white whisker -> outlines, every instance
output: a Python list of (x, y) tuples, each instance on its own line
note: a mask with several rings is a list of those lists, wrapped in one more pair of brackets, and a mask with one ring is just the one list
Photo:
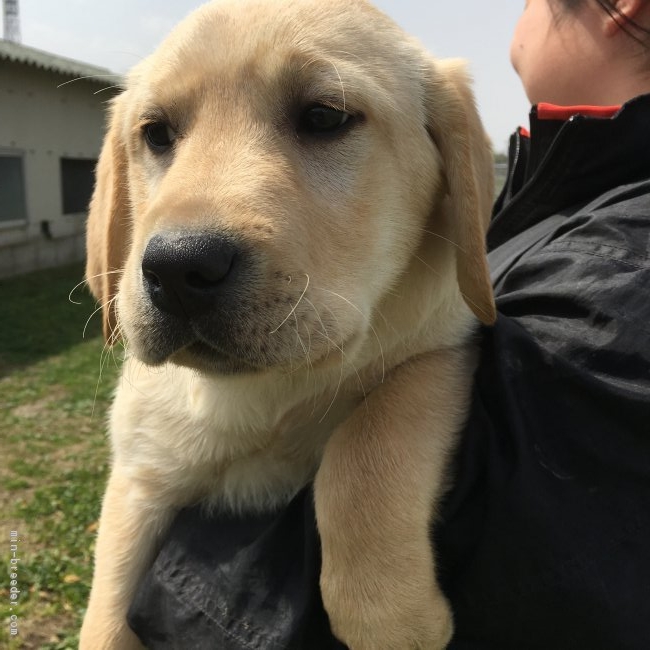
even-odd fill
[(82, 286), (88, 283), (87, 282), (86, 278), (73, 287), (69, 293), (68, 296), (68, 301), (72, 304), (78, 305), (82, 305), (82, 303), (81, 302), (77, 302), (73, 300), (72, 296), (74, 293), (76, 291)]
[[(322, 334), (327, 341), (328, 345), (328, 352), (330, 344), (341, 353), (342, 358), (341, 365), (341, 370), (338, 385), (333, 398), (325, 413), (321, 418), (320, 423), (324, 419), (334, 403), (338, 394), (343, 375), (343, 362), (348, 363), (354, 370), (363, 394), (364, 403), (366, 399), (367, 394), (359, 373), (355, 365), (349, 359), (343, 349), (344, 342), (340, 346), (326, 334)], [(335, 313), (326, 305), (324, 305), (335, 321), (340, 325), (339, 320)]]
[(68, 300), (73, 304), (80, 305), (83, 303), (76, 302), (72, 299), (72, 295), (82, 286), (88, 283), (89, 280), (99, 277), (103, 276), (117, 273), (121, 273), (121, 270), (116, 270), (97, 274), (84, 279), (75, 285), (69, 293), (68, 296)]
[(57, 90), (69, 84), (79, 81), (89, 79), (107, 78), (111, 77), (120, 79), (121, 75), (113, 73), (109, 74), (103, 74), (80, 76), (57, 85)]
[(422, 229), (422, 232), (432, 235), (448, 243), (456, 248), (460, 251), (465, 254), (467, 253), (466, 249), (465, 249), (457, 243), (446, 237), (438, 233), (426, 229)]
[(309, 286), (310, 279), (309, 275), (305, 274), (307, 278), (307, 281), (305, 287), (302, 292), (298, 300), (289, 313), (282, 322), (278, 325), (276, 329), (270, 332), (269, 334), (275, 334), (288, 320), (295, 312), (295, 311), (302, 300)]
[[(343, 111), (347, 110), (346, 109), (346, 97), (345, 90), (342, 78), (336, 65), (333, 61), (328, 60), (325, 62), (333, 67), (338, 78), (342, 93)], [(315, 58), (311, 58), (304, 63), (301, 67), (301, 71), (308, 66), (315, 63), (319, 63), (319, 59)]]
[(296, 316), (294, 312), (293, 315), (295, 324), (296, 340), (297, 344), (302, 348), (303, 356), (305, 356), (307, 351), (299, 332), (299, 324)]
[(303, 320), (303, 324), (307, 332), (308, 340), (308, 345), (306, 349), (302, 341), (302, 338), (299, 333), (299, 321), (294, 313), (294, 317), (296, 325), (296, 332), (299, 340), (303, 349), (304, 356), (305, 360), (308, 370), (308, 378), (310, 375), (315, 376), (310, 354), (312, 345), (311, 332), (309, 326)]
[[(479, 305), (474, 301), (466, 294), (460, 290), (460, 294), (467, 303), (471, 303), (475, 308), (488, 316), (490, 315)], [(421, 258), (416, 255), (415, 257), (430, 270), (439, 277), (443, 277), (441, 273), (435, 269)]]
[(316, 315), (328, 342), (328, 346), (327, 353), (329, 353), (329, 334), (327, 329), (322, 319), (318, 310), (315, 306), (309, 299), (305, 298), (305, 302), (311, 307)]
[[(311, 337), (311, 333), (308, 324), (303, 321), (302, 323), (306, 329), (308, 340), (307, 348), (305, 350), (303, 344), (303, 348), (306, 358), (309, 360), (311, 349), (312, 342)], [(298, 337), (302, 340), (299, 333), (299, 322), (295, 313), (294, 314), (294, 318), (296, 326), (296, 330), (298, 334)]]
[[(382, 374), (381, 383), (383, 383), (385, 376), (385, 358), (382, 344), (379, 336), (376, 330), (370, 321), (368, 319), (368, 326), (376, 338), (379, 348), (382, 364)], [(366, 316), (363, 311), (348, 299), (341, 295), (331, 290), (319, 287), (314, 288), (329, 293), (342, 300), (358, 312), (365, 320)]]
[(94, 417), (95, 410), (100, 386), (103, 376), (105, 366), (109, 357), (113, 352), (114, 338), (116, 333), (114, 331), (109, 338), (105, 341), (100, 355), (98, 376), (96, 384), (91, 413), (91, 418)]
[[(323, 414), (319, 420), (319, 424), (323, 422), (332, 408), (335, 402), (342, 384), (343, 378), (343, 362), (344, 354), (341, 348), (336, 347), (341, 350), (342, 356), (342, 360), (340, 370), (339, 379), (333, 396), (326, 410)], [(335, 345), (333, 341), (327, 337), (328, 341), (328, 346), (330, 342)]]
[(342, 50), (335, 50), (334, 53), (344, 54), (351, 57), (358, 59), (360, 62), (365, 63), (364, 59), (360, 56), (354, 53)]
[(97, 95), (108, 90), (115, 89), (119, 89), (123, 87), (120, 85), (110, 85), (112, 86), (105, 87), (101, 89), (94, 92), (93, 95)]
[[(85, 339), (87, 329), (92, 319), (97, 313), (103, 311), (104, 307), (100, 305), (91, 313), (86, 322), (83, 329), (82, 334), (82, 338)], [(108, 309), (108, 304), (107, 307)]]
[(301, 71), (313, 63), (314, 63), (318, 60), (316, 58), (312, 57), (312, 58), (307, 60), (301, 67), (300, 69)]
[(415, 255), (414, 257), (430, 270), (437, 276), (439, 277), (443, 277), (442, 273), (441, 273), (434, 268), (419, 256)]
[(341, 76), (339, 73), (338, 69), (334, 63), (330, 62), (334, 69), (337, 75), (341, 87), (343, 104), (343, 111), (347, 110), (346, 109), (346, 100), (345, 91)]
[[(338, 346), (334, 341), (330, 341), (336, 349), (340, 351), (343, 360), (351, 366), (357, 377), (362, 393), (362, 397), (367, 409), (368, 409), (367, 402), (367, 394), (360, 375), (356, 367), (348, 358), (344, 351), (342, 346)], [(322, 423), (333, 406), (337, 397), (342, 383), (343, 373), (343, 363), (341, 363), (341, 369), (339, 379), (335, 393), (329, 405), (324, 414), (320, 418), (319, 423)]]

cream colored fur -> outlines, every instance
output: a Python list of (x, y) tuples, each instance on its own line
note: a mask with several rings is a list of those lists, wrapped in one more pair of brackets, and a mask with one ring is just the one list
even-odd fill
[[(125, 619), (127, 608), (176, 511), (199, 501), (218, 508), (261, 511), (285, 502), (315, 477), (316, 514), (323, 547), (322, 593), (334, 632), (353, 650), (444, 648), (452, 632), (452, 614), (438, 586), (428, 530), (447, 477), (445, 470), (467, 410), (474, 361), (472, 337), (477, 319), (493, 322), (494, 309), (484, 250), (484, 235), (492, 199), (491, 151), (477, 115), (462, 64), (435, 60), (369, 3), (345, 0), (219, 0), (206, 4), (183, 22), (153, 55), (131, 71), (124, 92), (113, 103), (88, 225), (88, 282), (104, 309), (105, 334), (111, 343), (122, 337), (128, 350), (110, 418), (113, 465), (101, 515), (92, 592), (81, 636), (81, 650), (140, 648)], [(261, 272), (246, 290), (251, 303), (234, 341), (255, 364), (250, 372), (218, 375), (185, 349), (159, 359), (155, 316), (143, 287), (141, 260), (151, 235), (177, 231), (235, 233), (252, 249)], [(315, 101), (355, 115), (353, 126), (331, 139), (309, 139), (296, 132), (291, 116)], [(165, 114), (178, 134), (172, 154), (157, 157), (147, 149), (141, 130), (151, 115)]]

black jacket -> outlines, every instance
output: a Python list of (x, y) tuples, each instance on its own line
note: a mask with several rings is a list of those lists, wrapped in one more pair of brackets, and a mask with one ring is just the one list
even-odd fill
[[(518, 132), (512, 139), (508, 182), (497, 202), (487, 241), (499, 315), (496, 326), (482, 330), (482, 349), (471, 413), (456, 461), (456, 482), (434, 531), (443, 583), (456, 617), (453, 650), (647, 650), (650, 646), (650, 95), (633, 100), (611, 119), (575, 117), (567, 121), (540, 119), (533, 108), (530, 139)], [(130, 623), (152, 649), (218, 648), (222, 650), (341, 649), (331, 635), (318, 593), (319, 549), (310, 489), (305, 490), (283, 512), (265, 517), (238, 519), (217, 516), (206, 521), (196, 509), (181, 513), (131, 607)]]

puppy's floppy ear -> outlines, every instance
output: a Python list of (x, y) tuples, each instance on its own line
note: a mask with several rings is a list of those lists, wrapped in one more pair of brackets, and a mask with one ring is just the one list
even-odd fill
[(102, 307), (104, 338), (113, 345), (117, 339), (117, 317), (114, 298), (117, 294), (119, 281), (126, 258), (130, 233), (130, 207), (128, 183), (128, 163), (125, 145), (120, 134), (122, 96), (118, 96), (112, 105), (109, 121), (109, 128), (104, 140), (96, 171), (96, 183), (89, 211), (86, 239), (87, 249), (86, 278), (92, 292)]
[(457, 274), (460, 290), (468, 306), (481, 321), (487, 324), (494, 323), (496, 312), (486, 255), (485, 237), (492, 207), (494, 188), (493, 158), (490, 144), (479, 117), (463, 62), (456, 60), (438, 60), (430, 64), (426, 92), (427, 128), (442, 157), (451, 211), (451, 236), (457, 247)]

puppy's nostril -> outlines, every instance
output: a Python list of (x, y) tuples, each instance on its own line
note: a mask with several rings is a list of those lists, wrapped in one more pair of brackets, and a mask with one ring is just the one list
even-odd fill
[(190, 272), (185, 276), (185, 280), (188, 287), (199, 290), (208, 290), (213, 288), (218, 285), (222, 278), (220, 277), (213, 279), (211, 279), (199, 272)]
[(199, 259), (193, 267), (187, 270), (185, 277), (185, 282), (189, 288), (201, 291), (208, 291), (216, 288), (230, 275), (235, 263), (236, 255), (233, 249), (222, 246), (217, 255), (210, 255), (204, 259)]
[(143, 268), (143, 274), (149, 286), (153, 289), (159, 289), (162, 285), (160, 278), (152, 271)]

